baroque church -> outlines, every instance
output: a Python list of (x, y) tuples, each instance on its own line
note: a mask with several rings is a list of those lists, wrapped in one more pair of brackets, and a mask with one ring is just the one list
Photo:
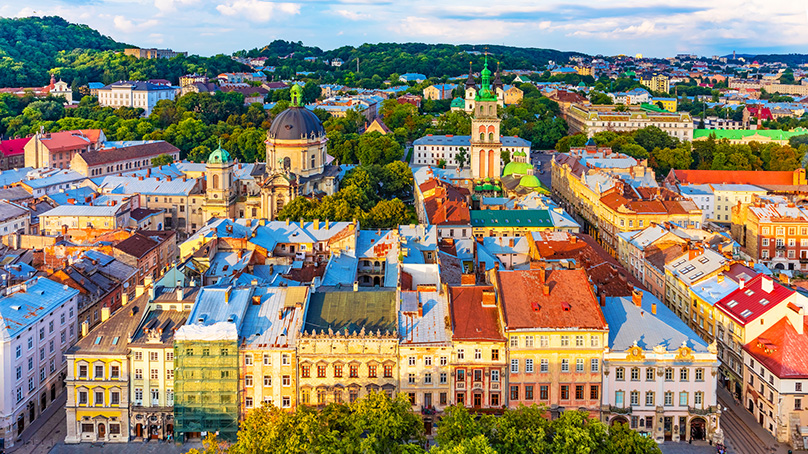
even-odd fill
[(333, 194), (337, 191), (339, 168), (327, 153), (327, 137), (322, 123), (314, 113), (304, 107), (302, 99), (302, 89), (298, 84), (291, 87), (291, 106), (279, 114), (273, 121), (267, 134), (266, 147), (266, 162), (248, 166), (251, 170), (247, 175), (242, 169), (242, 165), (220, 146), (209, 155), (205, 167), (205, 195), (201, 209), (204, 223), (213, 218), (263, 218), (274, 220), (281, 209), (298, 196), (320, 197)]

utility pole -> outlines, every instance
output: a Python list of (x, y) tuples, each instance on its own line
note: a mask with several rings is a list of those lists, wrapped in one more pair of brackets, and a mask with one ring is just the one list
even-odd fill
[(356, 60), (357, 66), (356, 72), (358, 76), (359, 73), (359, 58), (357, 56)]

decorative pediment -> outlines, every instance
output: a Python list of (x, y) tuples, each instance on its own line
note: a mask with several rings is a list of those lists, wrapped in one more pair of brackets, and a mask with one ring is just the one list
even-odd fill
[(675, 360), (680, 361), (693, 361), (694, 357), (692, 350), (688, 347), (683, 344), (678, 350)]
[(631, 361), (644, 361), (645, 357), (644, 350), (635, 344), (633, 347), (629, 348), (627, 353), (626, 360)]

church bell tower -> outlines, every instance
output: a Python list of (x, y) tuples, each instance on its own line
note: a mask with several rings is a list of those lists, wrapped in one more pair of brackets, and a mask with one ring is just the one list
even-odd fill
[(498, 99), (491, 86), (491, 72), (488, 68), (486, 55), (484, 68), (481, 73), (481, 86), (475, 97), (471, 127), (470, 149), (471, 153), (471, 167), (472, 175), (476, 178), (487, 178), (498, 179), (501, 174), (500, 149), (501, 149), (500, 130), (501, 121), (498, 116)]

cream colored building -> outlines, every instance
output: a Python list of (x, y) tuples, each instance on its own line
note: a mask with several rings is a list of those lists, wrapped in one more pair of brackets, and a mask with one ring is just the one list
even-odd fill
[(627, 132), (633, 131), (651, 126), (656, 126), (673, 137), (685, 141), (692, 141), (694, 128), (691, 114), (684, 112), (675, 113), (647, 111), (639, 107), (629, 106), (626, 111), (614, 111), (615, 106), (603, 105), (591, 105), (573, 104), (568, 108), (567, 117), (571, 133), (585, 133), (590, 138), (596, 133), (604, 131)]
[(645, 86), (654, 91), (663, 92), (668, 93), (670, 89), (670, 81), (669, 77), (661, 74), (652, 76), (651, 78), (641, 78), (640, 83)]

